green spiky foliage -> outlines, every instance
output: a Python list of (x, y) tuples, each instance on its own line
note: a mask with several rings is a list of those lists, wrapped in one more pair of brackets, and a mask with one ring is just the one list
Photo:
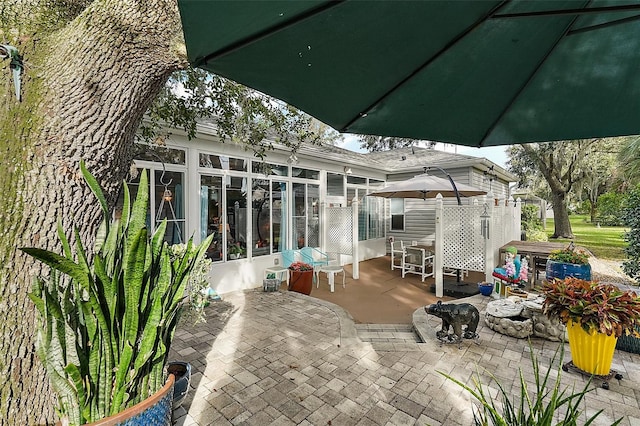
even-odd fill
[(90, 257), (80, 241), (78, 229), (74, 230), (74, 249), (58, 224), (58, 234), (62, 244), (62, 255), (37, 248), (21, 249), (52, 268), (50, 278), (37, 278), (30, 296), (39, 311), (41, 326), (38, 330), (37, 352), (45, 367), (58, 397), (61, 418), (67, 418), (70, 424), (84, 424), (115, 414), (151, 396), (161, 388), (166, 380), (165, 364), (182, 305), (186, 286), (192, 269), (203, 257), (211, 241), (207, 240), (196, 246), (190, 239), (183, 254), (170, 260), (168, 244), (163, 240), (167, 222), (162, 223), (149, 239), (146, 223), (149, 196), (146, 172), (142, 174), (136, 200), (131, 204), (128, 186), (124, 183), (124, 205), (121, 218), (111, 220), (105, 197), (96, 180), (81, 162), (81, 171), (102, 207), (104, 219), (97, 236), (93, 253)]
[[(474, 406), (474, 425), (479, 426), (564, 426), (591, 425), (599, 417), (603, 410), (598, 411), (588, 418), (581, 409), (586, 394), (594, 390), (591, 386), (591, 380), (588, 381), (582, 390), (561, 388), (561, 377), (562, 361), (564, 354), (564, 346), (560, 345), (551, 361), (551, 365), (544, 373), (541, 369), (530, 342), (530, 355), (535, 383), (535, 389), (530, 390), (522, 370), (519, 368), (520, 394), (514, 393), (505, 388), (493, 374), (489, 373), (490, 378), (494, 381), (497, 388), (497, 397), (492, 396), (493, 392), (487, 386), (482, 384), (479, 373), (473, 377), (473, 387), (466, 384), (441, 371), (437, 372), (467, 391), (479, 402), (479, 406)], [(554, 381), (551, 376), (551, 372), (555, 363), (557, 363), (557, 374)], [(622, 420), (622, 417), (614, 422), (612, 426), (618, 425)]]

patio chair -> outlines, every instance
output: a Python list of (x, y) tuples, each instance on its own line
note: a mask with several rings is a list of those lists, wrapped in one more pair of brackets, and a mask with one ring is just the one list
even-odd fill
[(300, 254), (303, 262), (307, 263), (311, 265), (315, 268), (321, 266), (325, 266), (329, 264), (329, 256), (325, 253), (316, 248), (310, 247), (304, 247), (300, 249)]
[(282, 266), (286, 268), (287, 268), (294, 262), (298, 260), (301, 260), (300, 254), (298, 250), (283, 250), (282, 253), (282, 260), (283, 258)]
[[(404, 254), (404, 244), (402, 240), (396, 241), (391, 242), (391, 250), (390, 254), (391, 258), (391, 270), (394, 270), (396, 268), (402, 268), (402, 261)], [(398, 258), (400, 261), (400, 265), (396, 265), (395, 262)]]
[[(407, 273), (416, 274), (421, 276), (421, 281), (424, 282), (425, 278), (434, 276), (433, 264), (434, 258), (434, 254), (422, 248), (410, 246), (405, 246), (402, 264), (402, 277), (404, 278)], [(427, 268), (430, 268), (431, 272), (427, 272)]]
[(314, 275), (313, 279), (316, 283), (319, 279), (319, 275), (320, 267), (329, 265), (330, 257), (325, 253), (316, 248), (310, 247), (304, 247), (300, 249), (300, 254), (303, 262), (307, 263), (313, 266), (314, 271)]

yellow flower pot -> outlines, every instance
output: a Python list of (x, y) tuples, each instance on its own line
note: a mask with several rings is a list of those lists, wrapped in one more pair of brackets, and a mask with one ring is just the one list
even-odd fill
[(609, 374), (617, 339), (614, 335), (609, 336), (592, 329), (589, 333), (583, 330), (580, 324), (570, 321), (567, 325), (567, 331), (573, 364), (581, 370), (591, 374), (604, 376)]

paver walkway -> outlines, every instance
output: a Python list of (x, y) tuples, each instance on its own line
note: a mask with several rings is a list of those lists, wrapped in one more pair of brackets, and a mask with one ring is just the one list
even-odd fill
[[(466, 383), (479, 370), (483, 384), (490, 384), (485, 369), (494, 374), (508, 391), (518, 394), (519, 385), (518, 368), (522, 370), (530, 388), (534, 388), (528, 342), (497, 334), (481, 324), (478, 344), (466, 340), (462, 345), (438, 345), (434, 338), (424, 343), (392, 341), (363, 342), (358, 336), (367, 330), (358, 330), (348, 314), (341, 308), (328, 302), (291, 292), (264, 293), (260, 289), (228, 294), (207, 308), (208, 322), (194, 326), (181, 326), (176, 334), (170, 359), (191, 361), (194, 371), (190, 392), (183, 406), (174, 413), (177, 425), (472, 425), (472, 400), (466, 392), (436, 371), (443, 371)], [(602, 408), (604, 413), (595, 424), (610, 425), (614, 418), (625, 416), (622, 425), (640, 425), (640, 355), (616, 351), (613, 368), (623, 373), (625, 379), (611, 381), (609, 390), (598, 388), (586, 396), (585, 409), (589, 415)], [(542, 371), (546, 371), (559, 343), (534, 339), (531, 346), (539, 360)], [(562, 373), (562, 384), (582, 388), (587, 380), (579, 374)], [(470, 301), (481, 309), (487, 298), (475, 296)], [(406, 334), (407, 328), (395, 331)]]

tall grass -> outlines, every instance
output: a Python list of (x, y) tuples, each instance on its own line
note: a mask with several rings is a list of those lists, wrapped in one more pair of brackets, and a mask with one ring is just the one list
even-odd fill
[[(622, 260), (627, 258), (623, 250), (627, 243), (623, 240), (623, 235), (628, 229), (623, 227), (607, 226), (603, 226), (599, 227), (595, 224), (589, 222), (589, 216), (585, 215), (571, 215), (570, 220), (573, 232), (575, 236), (575, 243), (591, 251), (596, 257), (605, 259), (616, 260)], [(548, 219), (546, 225), (546, 232), (549, 237), (554, 233), (554, 224), (553, 219)], [(550, 241), (567, 242), (571, 241), (566, 239), (555, 239)]]

